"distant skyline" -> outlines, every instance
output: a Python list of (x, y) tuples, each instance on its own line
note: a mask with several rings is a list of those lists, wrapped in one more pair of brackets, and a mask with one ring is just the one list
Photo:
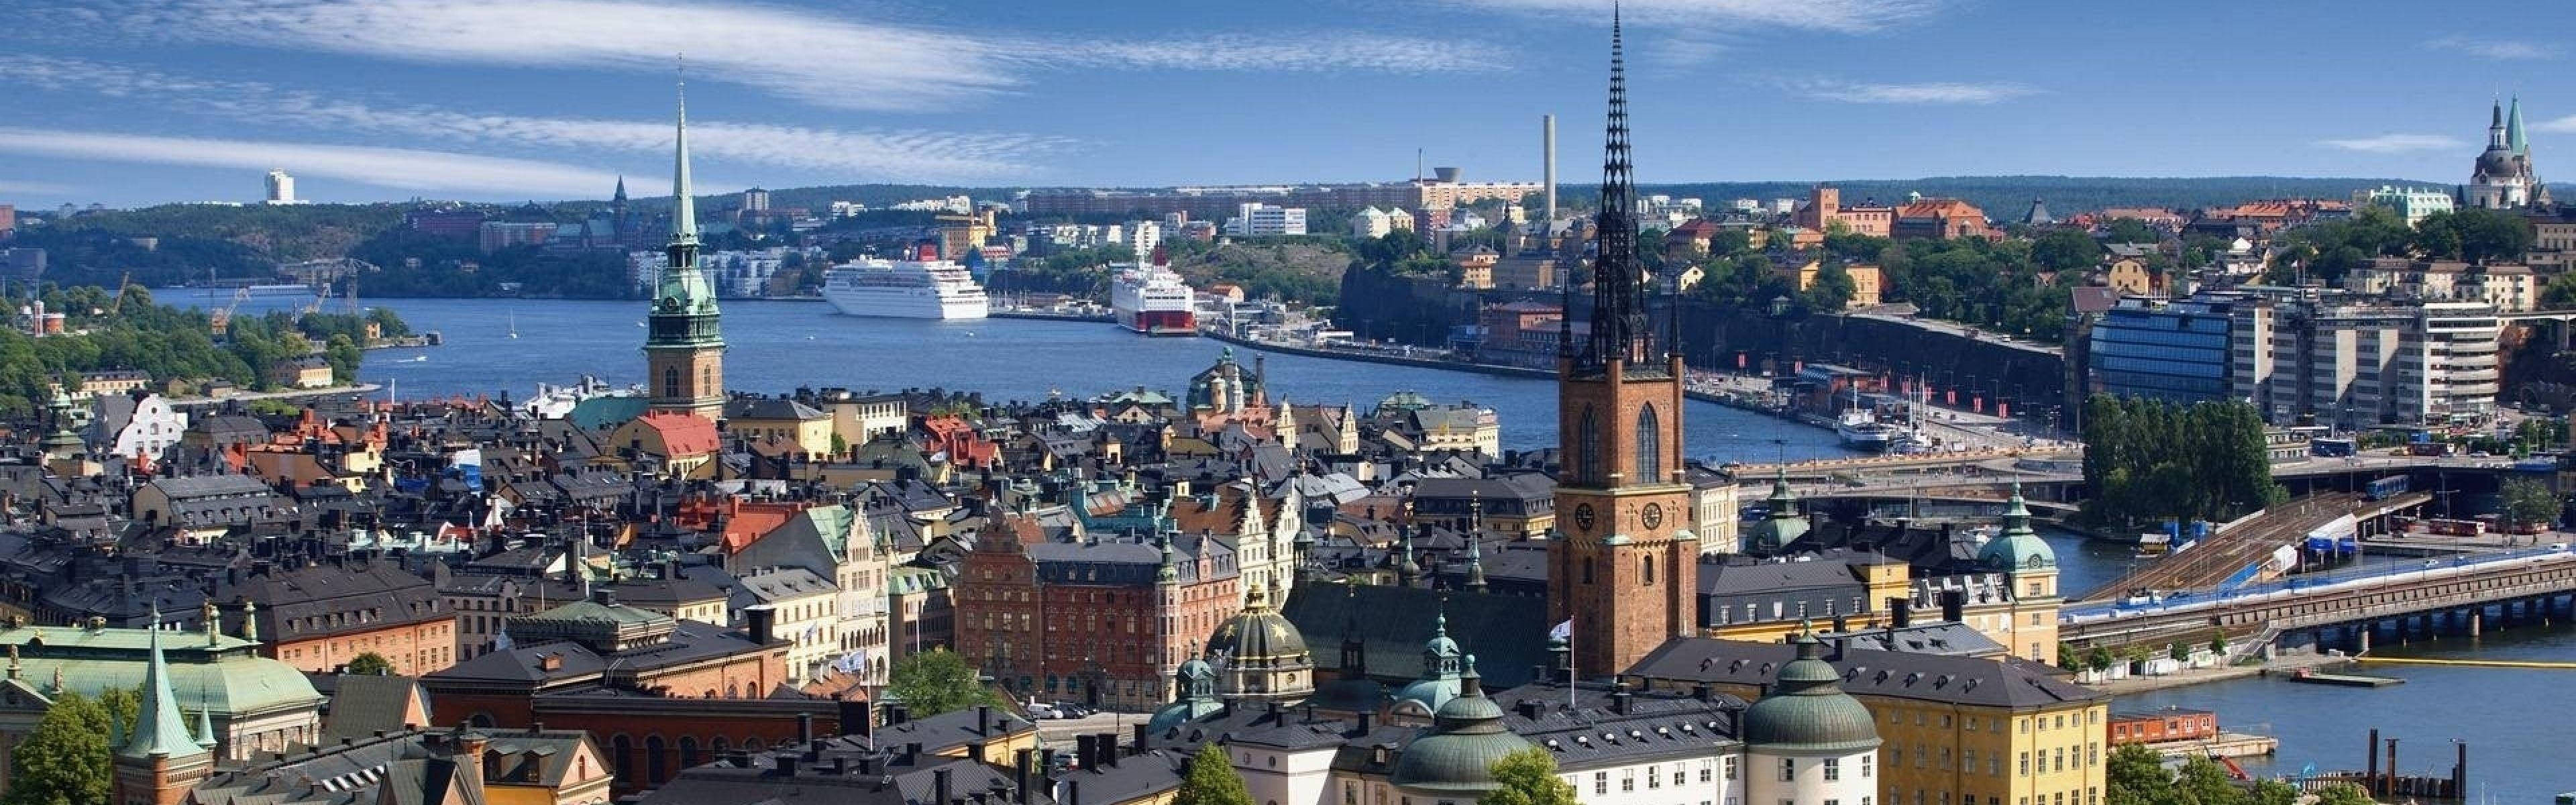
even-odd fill
[[(514, 0), (72, 0), (21, 11), (0, 37), (0, 102), (22, 112), (0, 127), (0, 202), (32, 207), (256, 200), (268, 168), (295, 173), (302, 196), (324, 202), (602, 198), (621, 174), (638, 197), (665, 194), (673, 83), (685, 52), (699, 181), (706, 190), (889, 182), (1000, 186), (1139, 186), (1389, 180), (1413, 176), (1415, 150), (1474, 179), (1536, 180), (1538, 116), (1559, 116), (1561, 180), (1596, 180), (1608, 0), (1317, 0), (1288, 4), (850, 0)], [(2435, 3), (2168, 3), (2149, 15), (2117, 4), (1987, 0), (1630, 0), (1638, 179), (1647, 184), (1987, 175), (2408, 177), (2444, 187), (2465, 181), (2493, 98), (2520, 94), (2543, 178), (2576, 128), (2576, 94), (2559, 81), (2576, 49), (2547, 33), (2571, 29), (2576, 4), (2532, 4), (2501, 26)]]

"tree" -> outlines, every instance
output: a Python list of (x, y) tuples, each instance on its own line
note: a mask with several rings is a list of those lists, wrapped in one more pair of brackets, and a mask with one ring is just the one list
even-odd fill
[(374, 652), (365, 652), (351, 659), (343, 669), (343, 673), (352, 675), (375, 676), (391, 675), (395, 672), (392, 664), (386, 657)]
[(1203, 744), (1190, 760), (1188, 768), (1174, 799), (1173, 805), (1253, 805), (1253, 800), (1244, 782), (1232, 766), (1227, 752), (1219, 742), (1211, 740)]
[(1577, 805), (1577, 791), (1557, 776), (1558, 766), (1550, 752), (1537, 747), (1529, 747), (1506, 756), (1492, 763), (1490, 773), (1499, 787), (1480, 796), (1476, 805)]
[(2187, 662), (2190, 658), (2190, 649), (2184, 644), (2177, 641), (2169, 644), (2168, 651), (2168, 656), (2175, 661)]
[(2296, 787), (2280, 780), (2271, 779), (2257, 781), (2253, 789), (2249, 805), (2295, 805), (2302, 796)]
[(916, 718), (964, 709), (979, 705), (1002, 705), (1002, 701), (983, 685), (976, 672), (956, 653), (943, 647), (909, 655), (897, 662), (892, 670), (887, 691), (891, 697), (905, 704)]
[(2431, 214), (2417, 223), (2410, 245), (2423, 257), (2462, 260), (2479, 263), (2502, 259), (2518, 259), (2532, 247), (2536, 236), (2532, 225), (2519, 214), (2481, 208), (2464, 208)]
[(1844, 266), (1840, 262), (1828, 261), (1821, 265), (1811, 285), (1804, 293), (1805, 300), (1811, 309), (1819, 311), (1839, 311), (1846, 308), (1857, 291), (1855, 282)]
[(2108, 805), (2169, 805), (2173, 784), (2171, 775), (2164, 769), (2162, 755), (2140, 744), (2125, 744), (2113, 749), (2108, 756), (2105, 772)]
[(2174, 796), (2178, 801), (2195, 805), (2242, 805), (2246, 799), (2246, 792), (2236, 787), (2226, 769), (2209, 757), (2193, 757), (2186, 761), (2174, 778)]
[(2122, 217), (2112, 220), (2106, 227), (2106, 238), (2109, 242), (2120, 243), (2156, 243), (2161, 241), (2161, 234), (2141, 219), (2129, 217)]
[(2552, 522), (2557, 519), (2562, 507), (2558, 496), (2540, 482), (2524, 478), (2506, 480), (2501, 489), (2503, 519), (2510, 525), (2522, 525)]
[(111, 730), (107, 712), (93, 701), (75, 692), (66, 692), (57, 697), (33, 731), (13, 752), (10, 785), (0, 801), (6, 805), (89, 805), (108, 801), (112, 782), (112, 764), (108, 737)]
[(2322, 787), (2316, 794), (2315, 805), (2373, 805), (2374, 801), (2359, 786), (2349, 783), (2338, 783)]
[(2062, 272), (2082, 270), (2094, 266), (2105, 249), (2090, 234), (2078, 229), (2062, 228), (2051, 230), (2037, 238), (2032, 245), (2032, 259), (2050, 270)]
[(2219, 631), (2212, 631), (2209, 643), (2210, 651), (2214, 654), (2224, 655), (2227, 647), (2227, 640), (2225, 634)]

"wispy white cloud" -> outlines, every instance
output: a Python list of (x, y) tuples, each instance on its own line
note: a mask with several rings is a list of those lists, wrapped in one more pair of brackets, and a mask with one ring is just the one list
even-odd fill
[(2426, 47), (2464, 53), (2476, 57), (2493, 60), (2535, 60), (2556, 58), (2561, 50), (2557, 45), (2514, 40), (2479, 39), (2461, 36), (2448, 36), (2426, 42)]
[(328, 177), (384, 187), (428, 192), (475, 192), (568, 195), (594, 194), (614, 179), (611, 175), (556, 163), (404, 149), (294, 143), (151, 136), (26, 128), (0, 128), (0, 152), (67, 159), (258, 170), (281, 168), (303, 175)]
[(2328, 147), (2356, 152), (2390, 154), (2423, 151), (2460, 149), (2466, 147), (2467, 142), (2448, 135), (2391, 133), (2364, 137), (2321, 140), (2319, 144)]
[[(282, 123), (319, 129), (528, 146), (661, 153), (671, 148), (672, 130), (668, 122), (491, 115), (416, 106), (382, 106), (279, 88), (267, 83), (213, 80), (80, 59), (22, 55), (0, 57), (0, 82), (14, 81), (56, 91), (82, 91), (159, 103), (176, 109), (268, 124)], [(1044, 136), (908, 130), (845, 130), (693, 120), (693, 150), (698, 156), (828, 172), (838, 178), (884, 180), (960, 180), (1027, 174), (1031, 158), (1071, 146), (1069, 141)]]
[(1790, 90), (1813, 98), (1848, 103), (1929, 105), (1950, 104), (1991, 104), (2036, 94), (2042, 91), (2022, 84), (1948, 82), (1892, 83), (1857, 82), (1828, 79), (1801, 79), (1781, 82)]
[(2576, 133), (2576, 114), (2543, 121), (2532, 126), (2535, 130), (2558, 133)]
[[(1731, 29), (1752, 26), (1862, 33), (1909, 22), (1935, 13), (1942, 4), (1939, 0), (1621, 0), (1620, 7), (1625, 18), (1654, 26), (1702, 29)], [(1606, 16), (1612, 0), (1448, 0), (1454, 4), (1560, 17), (1568, 15)]]
[(973, 34), (740, 2), (677, 2), (673, 0), (169, 0), (101, 0), (107, 7), (82, 9), (81, 14), (143, 38), (174, 37), (427, 62), (670, 72), (684, 53), (693, 75), (754, 86), (810, 104), (853, 109), (920, 111), (971, 102), (1022, 87), (1031, 71), (1060, 67), (1434, 71), (1500, 68), (1499, 60), (1474, 58), (1477, 49), (1446, 42), (1348, 34), (1121, 41), (1089, 41)]

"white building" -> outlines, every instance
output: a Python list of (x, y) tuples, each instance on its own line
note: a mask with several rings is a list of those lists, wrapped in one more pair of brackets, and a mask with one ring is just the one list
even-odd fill
[(829, 670), (829, 664), (839, 659), (840, 623), (839, 588), (828, 578), (798, 566), (752, 568), (736, 577), (739, 599), (751, 602), (737, 611), (771, 610), (773, 637), (790, 641), (784, 670), (789, 681), (801, 683)]
[(2525, 135), (2517, 97), (2509, 115), (2500, 104), (2493, 109), (2487, 147), (2475, 161), (2471, 180), (2463, 190), (2463, 202), (2470, 206), (2492, 209), (2516, 209), (2534, 206), (2549, 206), (2550, 200), (2546, 185), (2536, 175)]
[(2401, 218), (2411, 227), (2434, 213), (2451, 211), (2455, 208), (2453, 194), (2441, 190), (2418, 188), (2404, 188), (2384, 185), (2376, 189), (2354, 191), (2354, 207), (2375, 206), (2389, 209)]
[(1225, 225), (1227, 234), (1239, 236), (1261, 236), (1302, 235), (1307, 233), (1306, 224), (1307, 211), (1303, 208), (1282, 207), (1255, 202), (1240, 204), (1238, 216), (1228, 219)]
[(90, 442), (100, 453), (130, 459), (146, 456), (158, 459), (171, 447), (178, 444), (189, 423), (189, 415), (174, 410), (160, 394), (138, 393), (100, 394), (92, 401), (93, 415), (90, 424)]
[(1163, 240), (1163, 229), (1160, 223), (1148, 219), (1125, 223), (1124, 243), (1132, 248), (1138, 262), (1148, 262), (1152, 260), (1152, 256)]
[(2293, 423), (2312, 416), (2316, 422), (2355, 428), (2387, 423), (2430, 424), (2482, 419), (2493, 412), (2499, 385), (2498, 337), (2503, 329), (2495, 307), (2481, 302), (2364, 303), (2326, 298), (2312, 292), (2263, 304), (2238, 304), (2230, 310), (2230, 337), (2234, 348), (2231, 386), (2235, 395), (2254, 404), (2273, 423)]
[(282, 169), (273, 169), (266, 174), (265, 182), (266, 192), (264, 203), (271, 205), (292, 205), (304, 203), (296, 195), (294, 178)]

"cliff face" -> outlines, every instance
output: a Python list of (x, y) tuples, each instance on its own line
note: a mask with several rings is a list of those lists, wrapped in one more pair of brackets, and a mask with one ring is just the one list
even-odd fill
[(1386, 339), (1404, 343), (1429, 346), (1445, 344), (1453, 327), (1475, 323), (1475, 295), (1467, 293), (1465, 305), (1455, 300), (1445, 278), (1405, 276), (1376, 267), (1352, 267), (1341, 278), (1340, 302), (1334, 313), (1335, 325), (1365, 339)]

